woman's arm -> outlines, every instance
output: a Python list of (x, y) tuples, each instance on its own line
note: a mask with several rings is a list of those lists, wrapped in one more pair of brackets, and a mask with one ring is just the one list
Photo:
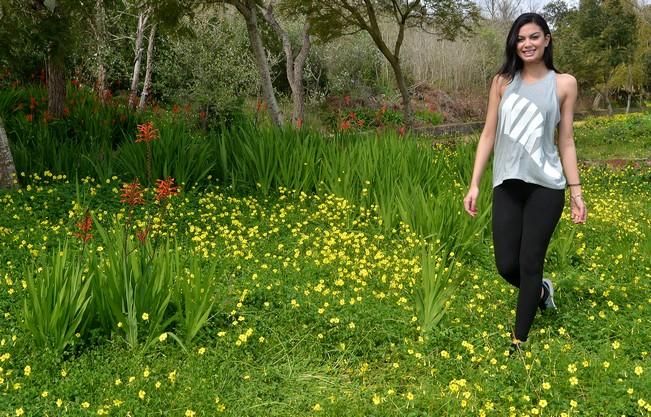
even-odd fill
[(485, 124), (478, 143), (475, 158), (473, 172), (468, 193), (464, 199), (464, 207), (470, 216), (474, 217), (477, 213), (477, 209), (476, 205), (479, 192), (480, 181), (492, 152), (495, 140), (498, 118), (498, 108), (501, 97), (501, 91), (503, 80), (502, 75), (496, 75), (493, 79), (490, 87), (487, 112)]
[(582, 191), (578, 169), (576, 151), (573, 135), (573, 126), (574, 108), (577, 97), (577, 82), (575, 78), (568, 74), (561, 74), (558, 79), (559, 83), (558, 88), (562, 99), (561, 106), (561, 117), (558, 132), (558, 146), (562, 164), (570, 193), (571, 216), (574, 223), (585, 223), (587, 215), (587, 211), (582, 196)]

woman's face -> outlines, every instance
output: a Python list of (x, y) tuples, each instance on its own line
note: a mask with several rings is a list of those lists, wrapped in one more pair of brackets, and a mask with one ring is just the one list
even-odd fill
[(534, 63), (542, 60), (545, 48), (549, 43), (550, 35), (545, 35), (541, 27), (534, 23), (527, 23), (521, 27), (518, 33), (517, 44), (517, 55), (521, 58), (524, 63)]

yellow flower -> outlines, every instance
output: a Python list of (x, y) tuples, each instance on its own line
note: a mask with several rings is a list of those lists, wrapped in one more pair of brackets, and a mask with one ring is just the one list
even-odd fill
[(28, 364), (26, 367), (25, 365), (24, 371), (24, 375), (26, 376), (30, 376), (31, 372), (31, 368)]
[(571, 400), (570, 403), (570, 407), (573, 408), (577, 408), (578, 404), (575, 400)]
[(612, 345), (613, 349), (617, 350), (620, 346), (620, 342), (616, 340), (612, 343)]
[(44, 391), (41, 393), (41, 397), (44, 398), (48, 397), (49, 393), (48, 391)]
[(407, 400), (412, 401), (414, 399), (414, 395), (410, 392), (407, 392), (406, 396)]
[(545, 382), (542, 384), (542, 388), (545, 390), (549, 390), (551, 388), (551, 384), (547, 382)]
[(545, 408), (548, 404), (546, 400), (542, 399), (539, 401), (539, 405), (541, 408)]
[(577, 378), (573, 376), (574, 377), (570, 377), (569, 380), (571, 386), (574, 386), (578, 384), (578, 378)]
[(381, 402), (381, 398), (376, 392), (373, 396), (372, 400), (374, 405), (379, 405)]
[(319, 403), (316, 404), (312, 407), (313, 411), (317, 411), (317, 412), (322, 410), (322, 409)]
[(189, 409), (188, 408), (185, 412), (185, 417), (194, 417), (196, 414), (193, 410)]
[(147, 313), (143, 313), (142, 316), (142, 320), (146, 321), (149, 320), (149, 314)]
[(81, 405), (81, 407), (86, 409), (90, 407), (90, 404), (87, 402), (83, 402)]
[(144, 390), (140, 390), (138, 394), (138, 397), (142, 400), (144, 400), (146, 393)]
[(159, 336), (159, 340), (160, 342), (164, 342), (167, 338), (167, 332), (164, 333), (163, 333)]
[(634, 370), (635, 374), (639, 376), (642, 375), (644, 371), (642, 367), (640, 366), (636, 366)]
[(15, 410), (15, 412), (16, 416), (20, 416), (24, 415), (24, 411), (22, 407)]

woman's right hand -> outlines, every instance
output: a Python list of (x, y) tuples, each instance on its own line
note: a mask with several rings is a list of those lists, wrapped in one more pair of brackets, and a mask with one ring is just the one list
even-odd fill
[(464, 207), (466, 211), (471, 217), (475, 217), (477, 213), (477, 203), (479, 192), (479, 188), (476, 186), (471, 186), (463, 201), (464, 203)]

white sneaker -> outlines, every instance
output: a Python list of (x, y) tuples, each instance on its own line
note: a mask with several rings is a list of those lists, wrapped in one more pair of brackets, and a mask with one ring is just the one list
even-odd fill
[(555, 309), (557, 308), (554, 301), (554, 288), (550, 279), (544, 278), (542, 284), (547, 291), (547, 297), (544, 302), (540, 303), (541, 310), (551, 309)]

